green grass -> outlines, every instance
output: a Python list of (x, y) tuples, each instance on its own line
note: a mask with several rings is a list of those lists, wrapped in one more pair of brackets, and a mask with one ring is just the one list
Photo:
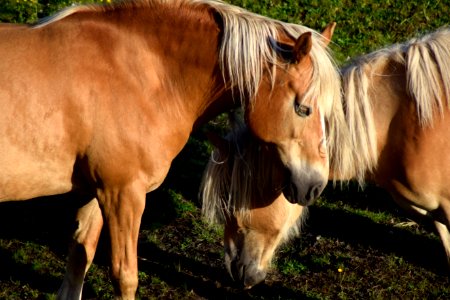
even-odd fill
[[(223, 229), (206, 226), (201, 220), (197, 195), (199, 182), (211, 148), (202, 132), (207, 128), (223, 133), (224, 115), (195, 134), (174, 164), (163, 186), (157, 191), (149, 195), (147, 208), (143, 218), (139, 246), (139, 296), (143, 299), (226, 299), (393, 299), (450, 299), (450, 287), (443, 249), (429, 222), (420, 219), (415, 225), (408, 215), (395, 206), (387, 194), (369, 185), (363, 192), (353, 185), (341, 190), (328, 187), (320, 200), (313, 206), (302, 235), (280, 249), (265, 284), (246, 291), (233, 284), (223, 267)], [(344, 64), (348, 59), (438, 28), (450, 23), (450, 1), (412, 1), (264, 0), (258, 1), (236, 0), (229, 1), (255, 12), (285, 21), (300, 23), (320, 31), (330, 21), (336, 21), (337, 25), (332, 46), (339, 64)], [(72, 230), (73, 208), (62, 205), (58, 196), (54, 201), (39, 200), (34, 203), (0, 204), (0, 299), (53, 299), (64, 275), (65, 258), (69, 234)], [(72, 3), (70, 0), (6, 0), (0, 2), (0, 21), (31, 23)], [(103, 237), (95, 261), (86, 278), (84, 293), (85, 299), (111, 299), (113, 291), (109, 278), (107, 238)], [(78, 2), (89, 3), (96, 1), (85, 0)]]

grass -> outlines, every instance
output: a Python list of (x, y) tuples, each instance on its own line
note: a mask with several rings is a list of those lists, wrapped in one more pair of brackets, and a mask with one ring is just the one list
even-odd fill
[[(420, 220), (413, 224), (409, 216), (399, 209), (385, 192), (371, 186), (362, 191), (352, 184), (342, 190), (328, 187), (320, 200), (310, 210), (310, 216), (300, 237), (281, 248), (265, 283), (245, 292), (231, 281), (223, 266), (222, 228), (209, 228), (201, 220), (197, 195), (200, 178), (211, 148), (203, 133), (205, 128), (223, 132), (223, 116), (196, 133), (174, 163), (171, 171), (162, 187), (148, 196), (147, 207), (141, 226), (139, 249), (139, 295), (141, 299), (385, 299), (445, 299), (450, 297), (450, 287), (444, 252), (439, 240), (428, 220)], [(344, 64), (347, 59), (437, 28), (450, 22), (450, 3), (446, 1), (409, 1), (265, 0), (258, 1), (232, 0), (231, 2), (255, 12), (286, 21), (300, 23), (319, 30), (332, 20), (338, 23), (332, 46), (339, 64)], [(55, 299), (55, 294), (63, 278), (68, 238), (73, 228), (72, 222), (77, 202), (71, 195), (65, 195), (28, 202), (0, 204), (0, 299)], [(37, 18), (69, 4), (70, 0), (28, 1), (20, 0), (0, 2), (0, 20), (34, 22)], [(84, 299), (109, 299), (113, 296), (109, 276), (107, 239), (102, 237), (95, 261), (87, 276), (84, 291)]]
[[(412, 227), (394, 226), (409, 221), (409, 217), (395, 206), (386, 193), (372, 186), (363, 191), (352, 186), (342, 191), (327, 187), (323, 197), (310, 210), (310, 214), (302, 235), (280, 249), (266, 282), (249, 290), (243, 290), (230, 279), (223, 266), (222, 228), (208, 227), (201, 219), (197, 202), (182, 196), (193, 192), (182, 189), (177, 193), (171, 188), (179, 170), (173, 169), (161, 189), (149, 195), (147, 208), (142, 223), (139, 247), (139, 295), (141, 299), (382, 299), (391, 298), (422, 299), (426, 298), (443, 299), (450, 297), (450, 282), (446, 272), (444, 252), (437, 237), (425, 221)], [(75, 206), (63, 207), (57, 197), (29, 202), (0, 204), (0, 299), (53, 299), (64, 274), (64, 265), (68, 233), (71, 227), (69, 220)], [(86, 279), (84, 294), (85, 299), (112, 299), (112, 289), (108, 276), (107, 238), (102, 237), (94, 265), (90, 270)], [(194, 149), (186, 149), (177, 160), (184, 160)], [(61, 199), (70, 204), (71, 200)]]

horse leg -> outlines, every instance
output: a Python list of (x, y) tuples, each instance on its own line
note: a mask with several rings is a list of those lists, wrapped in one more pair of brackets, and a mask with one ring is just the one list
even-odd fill
[(72, 244), (69, 253), (66, 273), (62, 284), (58, 292), (57, 299), (81, 299), (84, 277), (93, 260), (96, 249), (103, 224), (103, 218), (97, 199), (94, 198), (89, 202), (78, 210), (77, 215), (78, 228), (76, 230), (74, 234)]
[(114, 188), (110, 189), (106, 187), (98, 193), (100, 202), (102, 206), (110, 237), (111, 247), (111, 276), (115, 291), (115, 299), (134, 299), (138, 284), (137, 252), (137, 248), (139, 229), (142, 216), (145, 206), (145, 189), (137, 183), (132, 185), (120, 188)]
[(438, 232), (446, 252), (448, 264), (449, 264), (450, 267), (450, 233), (448, 227), (444, 224), (436, 220), (434, 220), (434, 223), (436, 228)]
[(450, 230), (449, 232), (450, 226), (450, 203), (446, 199), (440, 200), (440, 205), (438, 209), (431, 214), (433, 218), (435, 226), (438, 232), (446, 252), (447, 257), (447, 261), (450, 268)]

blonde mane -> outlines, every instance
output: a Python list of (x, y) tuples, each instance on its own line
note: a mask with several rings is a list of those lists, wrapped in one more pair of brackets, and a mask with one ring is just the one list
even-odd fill
[(51, 17), (42, 20), (34, 27), (39, 28), (80, 12), (93, 11), (107, 11), (134, 8), (153, 8), (159, 5), (170, 8), (179, 7), (194, 7), (211, 8), (221, 16), (223, 25), (222, 44), (220, 48), (219, 59), (222, 71), (230, 87), (235, 87), (241, 100), (248, 98), (252, 101), (258, 89), (265, 67), (270, 73), (272, 79), (275, 75), (275, 66), (285, 64), (279, 58), (274, 48), (268, 40), (277, 39), (281, 32), (294, 39), (306, 32), (312, 32), (313, 42), (311, 53), (313, 68), (313, 72), (309, 88), (304, 98), (317, 99), (318, 103), (327, 120), (328, 149), (331, 163), (338, 172), (348, 163), (337, 158), (345, 157), (341, 153), (342, 143), (348, 143), (344, 114), (340, 100), (340, 80), (336, 65), (326, 45), (325, 40), (321, 34), (304, 26), (286, 23), (255, 14), (238, 7), (216, 0), (138, 0), (136, 1), (122, 1), (115, 4), (106, 6), (90, 5), (70, 7)]
[[(202, 201), (202, 214), (209, 223), (225, 224), (227, 217), (236, 216), (243, 218), (251, 218), (252, 199), (267, 199), (267, 192), (263, 188), (271, 187), (275, 193), (280, 193), (283, 186), (274, 187), (273, 178), (276, 168), (280, 168), (279, 161), (275, 161), (279, 157), (262, 154), (260, 142), (255, 141), (240, 117), (231, 117), (232, 131), (225, 137), (229, 144), (228, 154), (224, 157), (217, 149), (213, 151), (204, 173), (200, 190), (200, 194)], [(301, 216), (294, 225), (285, 232), (283, 239), (287, 240), (291, 237), (298, 236), (302, 225), (307, 215), (307, 209), (305, 206)]]
[(346, 178), (355, 177), (362, 185), (366, 173), (375, 170), (378, 161), (376, 131), (371, 104), (371, 100), (368, 95), (372, 73), (370, 70), (376, 70), (392, 61), (403, 65), (406, 71), (407, 87), (411, 97), (415, 100), (418, 119), (421, 126), (432, 125), (434, 112), (442, 113), (445, 107), (450, 108), (450, 28), (444, 28), (419, 38), (415, 38), (404, 44), (397, 44), (361, 57), (346, 67), (342, 69), (344, 97), (348, 126), (353, 149), (342, 150), (345, 155), (352, 153), (354, 160), (351, 166), (344, 167), (345, 172), (340, 174)]
[(261, 144), (254, 140), (241, 118), (233, 118), (232, 130), (225, 138), (229, 144), (228, 152), (225, 158), (220, 158), (225, 155), (218, 149), (214, 150), (205, 170), (200, 190), (203, 201), (202, 212), (206, 219), (213, 223), (224, 223), (227, 216), (231, 216), (236, 214), (245, 215), (251, 207), (251, 200), (264, 198), (263, 191), (259, 188), (264, 187), (272, 186), (271, 181), (274, 165), (270, 157), (259, 155)]

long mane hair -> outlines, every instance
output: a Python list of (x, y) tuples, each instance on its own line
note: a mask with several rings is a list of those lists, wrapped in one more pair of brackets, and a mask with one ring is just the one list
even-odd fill
[[(276, 40), (282, 32), (294, 39), (306, 32), (312, 32), (313, 43), (310, 54), (312, 58), (313, 72), (309, 88), (305, 97), (318, 100), (318, 105), (325, 116), (327, 123), (327, 130), (328, 150), (332, 166), (339, 172), (347, 163), (341, 159), (345, 156), (341, 153), (342, 143), (348, 143), (344, 115), (340, 101), (340, 80), (336, 65), (322, 35), (314, 30), (300, 25), (287, 23), (252, 13), (243, 9), (223, 2), (219, 0), (138, 0), (134, 1), (120, 1), (114, 4), (105, 6), (89, 5), (70, 7), (48, 18), (43, 19), (33, 27), (38, 28), (43, 27), (77, 13), (90, 12), (113, 12), (119, 10), (133, 9), (170, 10), (178, 9), (182, 18), (182, 13), (194, 9), (198, 9), (212, 12), (219, 16), (222, 24), (221, 43), (219, 51), (219, 63), (224, 76), (228, 80), (227, 85), (235, 90), (241, 100), (246, 97), (253, 101), (262, 78), (263, 71), (267, 70), (273, 79), (275, 75), (275, 66), (287, 65), (280, 58), (275, 48), (270, 42), (270, 38)], [(339, 140), (339, 145), (335, 143)]]
[(345, 111), (353, 150), (342, 150), (347, 155), (353, 151), (353, 156), (352, 165), (344, 166), (344, 178), (354, 177), (363, 185), (365, 174), (374, 170), (377, 166), (378, 155), (377, 150), (377, 139), (373, 113), (368, 91), (371, 86), (371, 77), (381, 75), (373, 72), (391, 62), (395, 62), (403, 66), (406, 71), (407, 89), (410, 96), (415, 102), (419, 122), (421, 126), (432, 125), (433, 117), (435, 112), (442, 112), (450, 106), (450, 28), (444, 28), (419, 38), (415, 38), (403, 44), (397, 44), (361, 57), (342, 69)]
[[(274, 186), (276, 173), (280, 171), (280, 163), (277, 156), (271, 156), (266, 153), (262, 154), (261, 144), (254, 139), (248, 129), (242, 121), (242, 117), (230, 114), (230, 123), (231, 130), (225, 138), (229, 145), (227, 154), (220, 153), (219, 149), (214, 150), (204, 172), (200, 190), (200, 195), (202, 199), (202, 214), (206, 220), (212, 223), (225, 224), (227, 217), (238, 216), (242, 218), (251, 218), (252, 199), (258, 201), (266, 199), (268, 195), (261, 187), (270, 187), (275, 194), (281, 193), (282, 185)], [(295, 225), (286, 232), (285, 240), (298, 235), (307, 215), (307, 208), (305, 207)], [(261, 201), (258, 205), (265, 205)]]

